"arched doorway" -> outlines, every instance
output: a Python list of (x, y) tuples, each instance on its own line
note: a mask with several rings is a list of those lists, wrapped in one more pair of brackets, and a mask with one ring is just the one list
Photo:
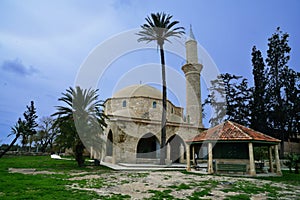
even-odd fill
[(107, 137), (106, 148), (106, 155), (108, 156), (112, 156), (113, 152), (113, 135), (111, 130), (110, 130)]
[(139, 141), (137, 147), (137, 152), (136, 157), (139, 158), (150, 158), (154, 159), (159, 157), (158, 153), (157, 155), (157, 151), (159, 148), (159, 142), (156, 136), (151, 133), (146, 133)]
[(168, 153), (170, 154), (166, 156), (168, 156), (172, 162), (173, 163), (180, 163), (180, 160), (184, 158), (185, 156), (185, 146), (184, 142), (181, 137), (177, 135), (172, 135), (167, 142), (167, 148), (169, 148)]

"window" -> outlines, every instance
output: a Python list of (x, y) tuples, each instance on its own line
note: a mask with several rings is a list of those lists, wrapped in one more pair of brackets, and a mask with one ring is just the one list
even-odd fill
[(156, 101), (154, 101), (152, 107), (155, 108), (156, 108), (157, 104)]
[(125, 99), (122, 104), (122, 107), (126, 107), (126, 103), (127, 103)]

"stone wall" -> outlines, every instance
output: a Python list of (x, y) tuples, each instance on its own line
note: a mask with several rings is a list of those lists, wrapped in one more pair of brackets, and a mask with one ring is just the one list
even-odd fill
[[(160, 121), (138, 120), (133, 120), (129, 118), (119, 119), (113, 118), (109, 120), (107, 129), (106, 130), (106, 139), (109, 131), (113, 132), (113, 158), (108, 159), (115, 163), (137, 163), (137, 146), (140, 139), (148, 133), (153, 134), (157, 139), (160, 145), (161, 141), (161, 126)], [(188, 127), (187, 125), (175, 124), (168, 124), (167, 129), (166, 142), (176, 134), (183, 142), (186, 147), (185, 141), (192, 138), (199, 133), (199, 129), (195, 127)], [(105, 151), (102, 155), (104, 160), (109, 160), (104, 158), (106, 154)]]
[[(146, 119), (157, 120), (161, 120), (162, 110), (162, 100), (148, 97), (133, 97), (129, 98), (114, 98), (108, 99), (105, 103), (105, 114), (107, 115), (122, 116), (126, 117)], [(174, 106), (170, 101), (167, 101), (167, 120), (175, 122), (183, 122), (183, 108)]]

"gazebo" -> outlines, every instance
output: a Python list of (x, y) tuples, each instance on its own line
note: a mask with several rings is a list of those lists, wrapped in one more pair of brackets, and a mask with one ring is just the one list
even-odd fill
[[(268, 147), (269, 161), (269, 171), (274, 173), (273, 162), (273, 147), (275, 156), (276, 172), (278, 175), (282, 175), (281, 170), (278, 149), (279, 140), (241, 125), (237, 123), (229, 121), (225, 121), (225, 122), (209, 129), (201, 133), (192, 139), (185, 142), (187, 143), (187, 155), (187, 166), (187, 171), (191, 171), (191, 157), (195, 162), (195, 157), (202, 158), (203, 160), (207, 160), (207, 170), (208, 174), (218, 173), (223, 171), (232, 172), (236, 172), (238, 171), (249, 174), (251, 176), (256, 176), (256, 171), (254, 153), (254, 147)], [(190, 155), (192, 150), (192, 156)]]

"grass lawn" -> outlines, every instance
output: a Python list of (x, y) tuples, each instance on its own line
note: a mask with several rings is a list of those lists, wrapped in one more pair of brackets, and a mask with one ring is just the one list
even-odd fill
[[(17, 157), (4, 157), (0, 159), (0, 200), (13, 199), (59, 199), (91, 199), (99, 197), (95, 192), (90, 192), (79, 190), (68, 189), (67, 185), (71, 185), (72, 181), (67, 180), (70, 176), (70, 172), (83, 171), (90, 172), (94, 171), (106, 173), (108, 169), (100, 167), (92, 167), (78, 168), (76, 161), (62, 160), (55, 160), (50, 158), (50, 156), (21, 156)], [(47, 170), (58, 174), (42, 174), (30, 175), (18, 173), (9, 173), (8, 168), (33, 168), (39, 171)]]
[[(112, 199), (129, 199), (132, 197), (130, 192), (141, 193), (148, 193), (147, 197), (141, 199), (243, 199), (249, 199), (255, 195), (263, 194), (266, 199), (276, 199), (280, 198), (291, 199), (300, 199), (300, 175), (291, 174), (285, 170), (282, 177), (261, 177), (253, 179), (242, 178), (234, 179), (230, 177), (222, 176), (213, 176), (199, 175), (183, 172), (117, 172), (101, 166), (94, 166), (90, 164), (82, 168), (77, 168), (77, 163), (73, 160), (55, 160), (50, 158), (50, 156), (17, 156), (13, 157), (4, 157), (0, 159), (0, 200), (13, 199), (41, 199), (45, 200), (54, 199)], [(27, 169), (32, 174), (14, 173), (9, 173), (9, 168), (20, 169)], [(119, 188), (129, 188), (133, 184), (140, 184), (125, 194)], [(159, 185), (154, 185), (151, 180), (155, 174)], [(220, 192), (224, 196), (215, 196)], [(174, 177), (175, 175), (181, 178)]]

